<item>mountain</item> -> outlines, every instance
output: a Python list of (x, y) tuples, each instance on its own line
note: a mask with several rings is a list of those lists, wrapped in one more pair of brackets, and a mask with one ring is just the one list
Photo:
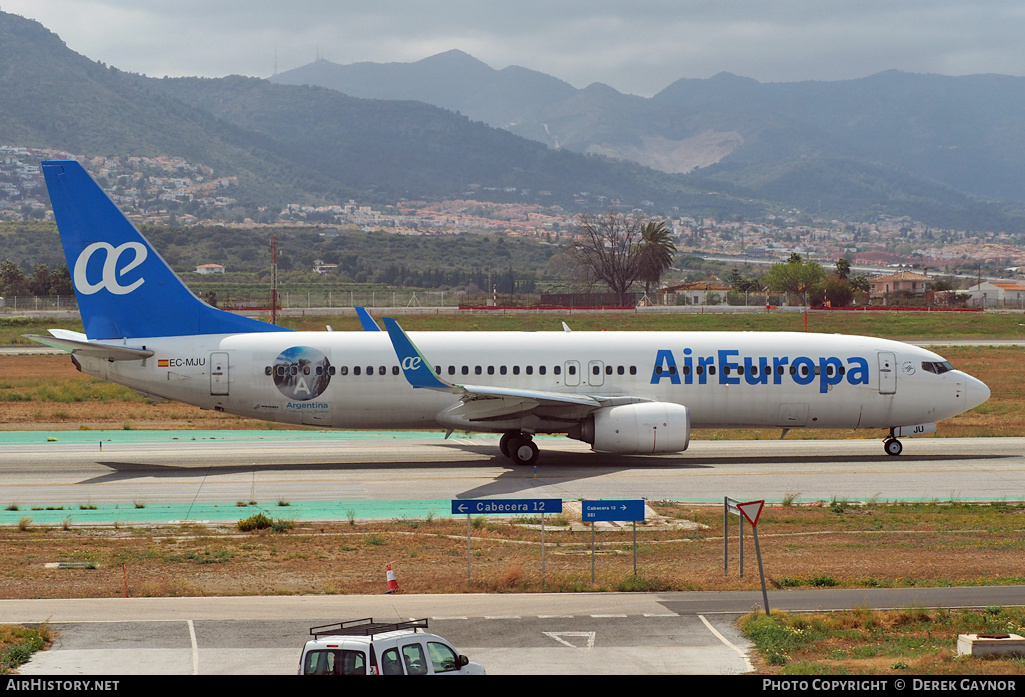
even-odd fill
[(322, 86), (361, 98), (393, 100), (415, 100), (467, 115), (496, 127), (508, 128), (516, 123), (522, 115), (569, 98), (577, 91), (567, 83), (542, 73), (514, 66), (497, 71), (462, 51), (452, 50), (411, 63), (392, 63), (382, 64), (366, 62), (341, 65), (322, 60), (273, 76), (270, 81), (278, 84)]
[(351, 198), (369, 202), (393, 202), (402, 198), (462, 198), (471, 190), (478, 198), (571, 204), (578, 191), (623, 200), (633, 207), (646, 199), (666, 207), (684, 198), (701, 199), (694, 184), (628, 163), (560, 151), (421, 102), (354, 98), (326, 88), (282, 85), (254, 78), (190, 79), (153, 79), (106, 67), (69, 50), (59, 37), (35, 22), (0, 11), (0, 143), (58, 149), (84, 156), (174, 155), (216, 168), (219, 176), (238, 176), (240, 183), (239, 197), (248, 205), (281, 206), (290, 202), (343, 202)]
[(626, 95), (599, 83), (580, 89), (538, 72), (516, 67), (495, 70), (466, 53), (451, 51), (413, 63), (335, 65), (323, 60), (268, 80), (241, 77), (158, 79), (122, 72), (70, 51), (60, 38), (35, 22), (0, 11), (0, 144), (54, 148), (84, 156), (172, 155), (215, 168), (218, 177), (238, 177), (231, 195), (245, 211), (272, 210), (288, 203), (393, 202), (402, 199), (476, 198), (482, 200), (536, 202), (594, 209), (612, 206), (727, 218), (796, 208), (822, 216), (870, 221), (876, 214), (909, 215), (935, 227), (1025, 231), (1025, 78), (998, 76), (947, 77), (889, 72), (858, 80), (767, 84), (723, 73), (707, 80), (680, 79), (652, 98)]
[[(991, 75), (950, 77), (890, 71), (862, 79), (830, 82), (764, 83), (726, 73), (708, 79), (680, 79), (650, 99), (625, 94), (599, 83), (580, 90), (522, 67), (493, 70), (465, 53), (453, 51), (412, 63), (337, 65), (322, 61), (276, 76), (272, 80), (325, 85), (352, 95), (419, 100), (461, 113), (557, 148), (624, 159), (666, 172), (692, 173), (706, 180), (738, 186), (758, 197), (811, 210), (854, 216), (883, 212), (914, 215), (934, 224), (956, 226), (1009, 225), (1000, 206), (985, 202), (1025, 204), (1025, 78)], [(502, 94), (514, 92), (507, 76), (513, 73), (529, 76), (516, 84), (515, 99), (502, 99)]]

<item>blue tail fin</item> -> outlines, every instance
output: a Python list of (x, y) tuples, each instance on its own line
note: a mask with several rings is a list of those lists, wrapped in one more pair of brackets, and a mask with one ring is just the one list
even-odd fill
[(283, 328), (216, 309), (197, 298), (119, 210), (77, 161), (45, 161), (42, 167), (86, 333), (89, 339), (103, 339), (287, 331)]

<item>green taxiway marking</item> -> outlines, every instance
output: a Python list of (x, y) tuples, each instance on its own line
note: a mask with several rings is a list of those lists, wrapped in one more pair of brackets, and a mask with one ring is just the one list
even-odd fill
[(223, 521), (235, 521), (261, 513), (270, 518), (297, 521), (320, 520), (345, 520), (351, 517), (358, 521), (363, 520), (437, 517), (451, 517), (450, 499), (440, 500), (361, 501), (326, 501), (298, 502), (283, 505), (273, 502), (239, 505), (235, 503), (148, 503), (141, 507), (131, 503), (104, 505), (73, 505), (45, 507), (20, 507), (16, 510), (0, 510), (0, 525), (18, 525), (24, 517), (31, 518), (30, 525), (99, 524), (123, 523), (128, 524)]
[(68, 444), (97, 443), (161, 443), (207, 441), (241, 442), (282, 441), (308, 442), (319, 441), (388, 440), (435, 438), (439, 440), (444, 437), (444, 431), (319, 431), (285, 430), (89, 430), (85, 431), (0, 431), (0, 446), (34, 444), (51, 442)]

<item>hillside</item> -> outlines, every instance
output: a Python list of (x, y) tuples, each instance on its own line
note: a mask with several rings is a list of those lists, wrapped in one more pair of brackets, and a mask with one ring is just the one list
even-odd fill
[(0, 144), (60, 149), (81, 156), (172, 155), (214, 168), (219, 176), (239, 177), (237, 196), (245, 206), (281, 206), (290, 202), (337, 202), (354, 198), (369, 202), (391, 202), (403, 198), (458, 198), (473, 190), (475, 197), (496, 200), (540, 200), (571, 205), (576, 192), (587, 191), (635, 206), (646, 200), (665, 206), (676, 205), (682, 195), (705, 195), (684, 180), (631, 164), (548, 149), (542, 145), (424, 103), (352, 98), (328, 89), (277, 85), (253, 78), (159, 80), (126, 73), (71, 52), (59, 37), (33, 21), (0, 11)]
[(866, 218), (881, 212), (912, 216), (938, 226), (1023, 229), (1019, 209), (1025, 198), (1025, 78), (990, 75), (955, 77), (888, 72), (857, 80), (830, 82), (765, 83), (724, 73), (709, 79), (680, 79), (650, 99), (624, 94), (599, 83), (580, 90), (542, 74), (515, 67), (495, 71), (466, 53), (451, 51), (413, 63), (336, 65), (323, 60), (273, 77), (272, 81), (326, 86), (356, 96), (374, 95), (394, 99), (415, 99), (456, 111), (554, 147), (628, 160), (666, 172), (683, 173), (738, 187), (755, 197), (824, 214)]

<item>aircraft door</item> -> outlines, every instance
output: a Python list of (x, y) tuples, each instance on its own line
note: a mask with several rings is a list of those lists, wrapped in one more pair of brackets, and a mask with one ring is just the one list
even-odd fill
[(891, 352), (880, 352), (878, 356), (879, 380), (879, 392), (882, 394), (894, 394), (896, 390), (896, 366), (895, 354)]
[(211, 395), (229, 395), (229, 354), (225, 352), (212, 352), (210, 358), (210, 391)]
[(578, 361), (566, 361), (564, 367), (565, 373), (564, 380), (564, 384), (568, 386), (576, 386), (580, 384), (580, 365)]
[(604, 379), (604, 365), (602, 361), (589, 361), (588, 368), (588, 384), (592, 386), (599, 386), (603, 385)]

